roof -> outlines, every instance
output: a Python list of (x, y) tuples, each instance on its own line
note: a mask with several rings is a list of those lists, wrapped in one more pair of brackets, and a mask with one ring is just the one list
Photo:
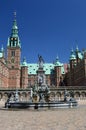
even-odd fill
[[(38, 69), (38, 64), (34, 63), (36, 64), (33, 63), (32, 64), (28, 64), (28, 74), (36, 74), (36, 72)], [(46, 63), (42, 66), (45, 68), (43, 68), (45, 72), (45, 74), (50, 74), (52, 70), (53, 68), (54, 70), (54, 64), (48, 63)]]
[[(45, 72), (45, 74), (52, 74), (55, 66), (53, 63), (46, 63), (42, 66), (45, 68), (43, 68)], [(38, 70), (38, 64), (34, 63), (30, 64), (29, 62), (28, 64), (28, 73), (29, 75), (32, 74), (34, 75), (38, 73), (35, 72)], [(64, 66), (65, 65), (61, 64), (61, 73), (64, 74), (65, 73)]]
[(83, 54), (80, 52), (78, 52), (78, 57), (79, 59), (83, 59)]

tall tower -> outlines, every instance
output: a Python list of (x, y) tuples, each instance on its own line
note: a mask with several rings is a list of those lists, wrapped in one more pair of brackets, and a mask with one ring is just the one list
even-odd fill
[(60, 77), (62, 76), (61, 71), (61, 69), (62, 65), (59, 61), (58, 55), (55, 62), (55, 69), (54, 67), (55, 73), (55, 85), (58, 87), (60, 83)]
[(21, 80), (20, 85), (21, 83), (21, 88), (27, 88), (28, 86), (28, 66), (25, 58), (24, 57), (23, 62), (21, 68)]
[(76, 54), (75, 56), (74, 52), (72, 48), (71, 53), (69, 61), (70, 59), (70, 72), (71, 70), (72, 69), (75, 67), (76, 63)]
[(7, 50), (7, 62), (9, 70), (9, 87), (16, 88), (20, 87), (20, 62), (21, 48), (20, 42), (18, 34), (18, 29), (16, 19), (16, 14), (13, 15), (15, 16), (14, 19), (12, 29), (11, 35), (8, 39)]

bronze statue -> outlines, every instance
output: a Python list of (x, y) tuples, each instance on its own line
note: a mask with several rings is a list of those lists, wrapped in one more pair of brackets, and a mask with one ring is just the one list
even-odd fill
[(44, 59), (43, 59), (41, 55), (38, 55), (38, 60), (39, 58), (38, 62), (39, 64), (39, 68), (43, 68)]

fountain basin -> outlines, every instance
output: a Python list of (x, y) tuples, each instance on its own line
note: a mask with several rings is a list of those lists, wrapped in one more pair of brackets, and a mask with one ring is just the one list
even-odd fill
[(32, 109), (30, 108), (34, 109), (47, 108), (47, 109), (52, 108), (69, 108), (76, 107), (78, 105), (77, 102), (78, 101), (69, 101), (63, 102), (65, 101), (50, 102), (39, 102), (35, 103), (31, 102), (27, 102), (23, 101), (25, 102), (21, 101), (23, 102), (20, 101), (18, 102), (9, 102), (5, 104), (5, 108), (18, 108), (22, 109), (26, 108), (30, 109), (28, 108)]

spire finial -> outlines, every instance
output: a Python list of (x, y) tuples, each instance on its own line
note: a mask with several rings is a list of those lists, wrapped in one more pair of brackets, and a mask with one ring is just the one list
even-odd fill
[(16, 19), (16, 11), (14, 11), (14, 19)]
[(59, 57), (57, 53), (57, 55), (56, 60), (59, 61)]
[(74, 53), (73, 46), (71, 49), (71, 53)]
[(23, 60), (23, 62), (26, 62), (26, 57), (24, 57)]

